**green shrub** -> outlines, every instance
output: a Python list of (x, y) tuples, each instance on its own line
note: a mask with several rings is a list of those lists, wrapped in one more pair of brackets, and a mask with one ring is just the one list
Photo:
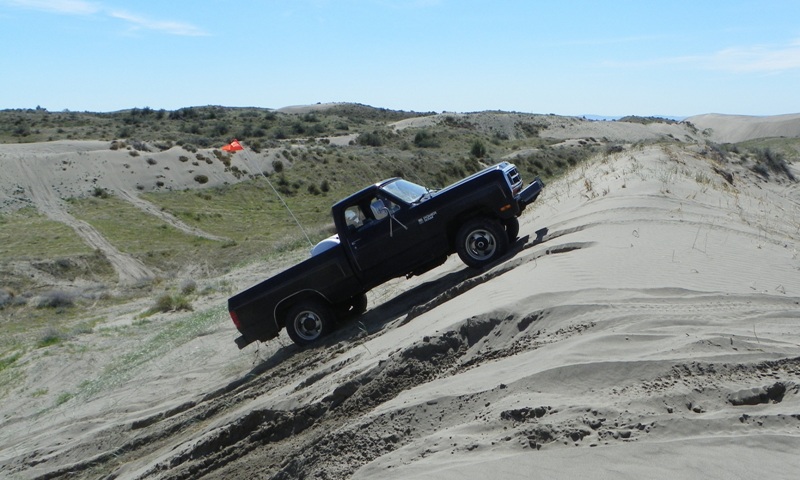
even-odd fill
[(45, 293), (35, 299), (35, 308), (66, 308), (74, 306), (75, 302), (75, 295), (71, 293), (60, 290), (52, 290)]
[(383, 136), (377, 131), (363, 133), (358, 136), (356, 141), (359, 145), (370, 146), (376, 147), (381, 146), (385, 143)]
[(473, 143), (470, 151), (471, 155), (477, 158), (482, 158), (486, 156), (487, 152), (486, 147), (481, 140), (475, 140)]
[(435, 137), (435, 135), (427, 131), (423, 130), (415, 135), (414, 142), (415, 145), (420, 148), (436, 148), (440, 147), (440, 143)]
[(201, 174), (194, 176), (194, 180), (198, 183), (202, 184), (206, 184), (209, 180), (208, 176)]
[(95, 186), (92, 195), (95, 197), (104, 199), (109, 197), (110, 196), (108, 190), (104, 188)]
[(183, 295), (189, 295), (193, 293), (197, 290), (197, 283), (192, 279), (186, 279), (181, 283), (180, 290)]
[(49, 327), (39, 334), (36, 344), (37, 348), (42, 348), (58, 344), (64, 341), (65, 337), (64, 333), (54, 327)]
[(155, 305), (151, 308), (151, 312), (161, 312), (163, 313), (179, 311), (192, 311), (193, 309), (190, 302), (185, 295), (181, 294), (172, 295), (168, 293), (164, 293), (156, 299)]
[(62, 405), (74, 397), (74, 394), (67, 392), (66, 392), (59, 395), (56, 400), (55, 403), (56, 406)]

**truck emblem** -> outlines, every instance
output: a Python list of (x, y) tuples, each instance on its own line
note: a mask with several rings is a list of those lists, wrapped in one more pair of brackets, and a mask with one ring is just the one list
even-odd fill
[(418, 220), (419, 224), (422, 224), (427, 222), (433, 220), (437, 213), (436, 211), (426, 215)]

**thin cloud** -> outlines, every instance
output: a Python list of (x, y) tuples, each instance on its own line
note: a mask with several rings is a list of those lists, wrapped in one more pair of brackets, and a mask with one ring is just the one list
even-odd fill
[(720, 51), (713, 55), (711, 59), (711, 67), (716, 69), (740, 73), (776, 73), (791, 70), (800, 69), (800, 41), (796, 40), (788, 45), (774, 47), (762, 46), (731, 48)]
[(98, 13), (101, 9), (97, 4), (81, 0), (8, 0), (3, 2), (15, 7), (34, 9), (47, 12), (65, 14), (88, 15)]
[(156, 31), (172, 35), (185, 36), (204, 36), (208, 34), (199, 27), (187, 23), (167, 20), (155, 20), (142, 15), (120, 10), (111, 10), (96, 2), (90, 2), (82, 0), (4, 0), (4, 3), (14, 7), (32, 9), (50, 13), (88, 16), (89, 15), (100, 15), (126, 22), (135, 30), (147, 30)]
[(601, 64), (606, 67), (618, 68), (685, 67), (721, 71), (735, 73), (780, 73), (793, 70), (800, 70), (800, 39), (785, 45), (738, 47), (734, 47), (720, 50), (711, 54), (657, 58), (639, 61), (606, 61)]
[(112, 11), (107, 14), (111, 17), (122, 20), (127, 22), (137, 29), (142, 29), (153, 30), (174, 35), (187, 36), (204, 36), (208, 34), (201, 29), (193, 25), (185, 23), (179, 22), (159, 20), (155, 20), (142, 16), (123, 11)]

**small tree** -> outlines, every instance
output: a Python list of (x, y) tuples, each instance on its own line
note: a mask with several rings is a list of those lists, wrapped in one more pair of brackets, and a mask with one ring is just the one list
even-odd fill
[(470, 151), (471, 155), (477, 158), (482, 158), (486, 156), (487, 150), (485, 146), (481, 140), (475, 140), (473, 143)]

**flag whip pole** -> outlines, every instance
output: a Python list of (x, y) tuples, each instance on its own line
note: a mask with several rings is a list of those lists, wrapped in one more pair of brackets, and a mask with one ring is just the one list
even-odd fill
[[(261, 175), (266, 181), (283, 205), (287, 210), (301, 231), (311, 247), (315, 247), (313, 243), (299, 221), (283, 198), (275, 188), (269, 179), (264, 173), (262, 169), (259, 169)], [(245, 161), (252, 172), (252, 164), (246, 150), (243, 148), (238, 140), (234, 139), (231, 143), (222, 148), (224, 150), (229, 152), (244, 151)]]

